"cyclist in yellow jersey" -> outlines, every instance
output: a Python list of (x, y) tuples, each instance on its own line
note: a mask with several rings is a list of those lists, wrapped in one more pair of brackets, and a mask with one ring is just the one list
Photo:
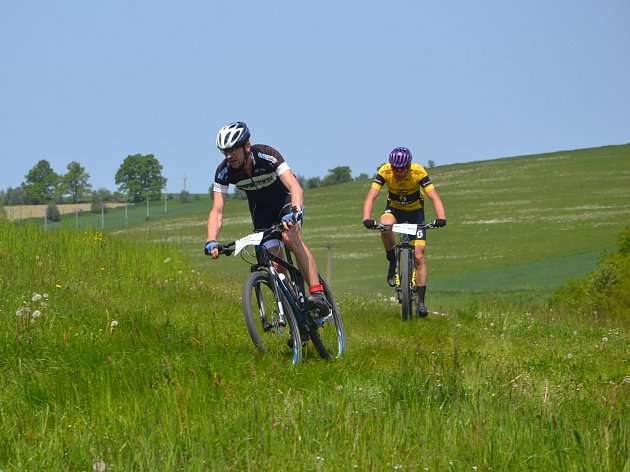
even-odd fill
[[(412, 163), (412, 155), (408, 148), (397, 147), (390, 153), (389, 162), (380, 167), (369, 190), (364, 203), (363, 222), (368, 229), (372, 229), (377, 223), (370, 218), (374, 203), (384, 185), (388, 188), (388, 197), (386, 206), (380, 218), (380, 223), (388, 225), (399, 223), (425, 224), (424, 208), (425, 204), (423, 193), (432, 201), (436, 215), (433, 225), (437, 227), (442, 227), (446, 225), (445, 212), (444, 207), (436, 189), (424, 167), (416, 163)], [(425, 298), (427, 278), (427, 271), (425, 257), (426, 231), (423, 231), (421, 237), (412, 237), (412, 243), (415, 247), (414, 252), (417, 264), (415, 277), (418, 293), (418, 300), (417, 315), (425, 318), (428, 314), (428, 310), (425, 305)], [(381, 236), (389, 265), (387, 277), (387, 281), (390, 286), (395, 286), (395, 272), (396, 268), (395, 253), (395, 238), (392, 231), (382, 231)]]

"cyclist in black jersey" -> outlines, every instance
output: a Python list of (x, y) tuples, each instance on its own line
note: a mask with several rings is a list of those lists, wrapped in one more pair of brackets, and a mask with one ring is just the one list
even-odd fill
[[(380, 167), (373, 181), (364, 203), (363, 222), (368, 229), (373, 228), (377, 223), (371, 219), (373, 204), (384, 185), (388, 188), (388, 197), (386, 205), (379, 223), (389, 225), (396, 223), (402, 223), (425, 224), (424, 208), (425, 204), (423, 193), (427, 195), (433, 204), (437, 218), (432, 224), (437, 227), (442, 227), (446, 225), (445, 212), (442, 202), (425, 168), (417, 163), (412, 163), (412, 155), (408, 148), (397, 147), (390, 153), (389, 162)], [(429, 314), (425, 304), (427, 273), (425, 258), (426, 230), (420, 238), (411, 238), (414, 245), (414, 252), (416, 260), (416, 282), (419, 297), (417, 311), (418, 316), (425, 317)], [(390, 286), (394, 286), (396, 265), (395, 256), (395, 239), (392, 231), (383, 231), (381, 235), (389, 265), (387, 277), (387, 281)]]
[[(282, 240), (293, 254), (304, 277), (309, 286), (311, 295), (307, 301), (307, 309), (315, 309), (322, 315), (329, 313), (329, 307), (324, 297), (323, 288), (318, 279), (318, 272), (314, 258), (302, 239), (300, 231), (303, 217), (303, 191), (297, 179), (280, 153), (270, 146), (250, 143), (250, 131), (244, 122), (237, 122), (224, 126), (218, 133), (216, 144), (225, 157), (216, 170), (213, 191), (214, 199), (212, 208), (209, 214), (207, 228), (207, 241), (204, 248), (205, 255), (211, 255), (215, 260), (219, 257), (217, 240), (222, 223), (222, 217), (230, 183), (245, 192), (247, 196), (254, 229), (265, 229), (279, 223), (283, 224)], [(276, 254), (280, 253), (280, 240), (275, 240), (265, 243), (269, 250)]]

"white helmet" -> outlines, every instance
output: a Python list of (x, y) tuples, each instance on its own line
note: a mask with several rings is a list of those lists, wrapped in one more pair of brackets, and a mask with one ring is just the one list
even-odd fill
[(217, 147), (222, 151), (232, 148), (244, 146), (250, 138), (250, 133), (246, 124), (239, 121), (225, 126), (220, 130), (217, 136), (216, 143)]

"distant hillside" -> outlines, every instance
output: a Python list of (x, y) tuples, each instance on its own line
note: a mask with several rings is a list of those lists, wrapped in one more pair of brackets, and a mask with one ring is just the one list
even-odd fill
[[(439, 303), (471, 295), (497, 293), (546, 295), (570, 276), (580, 276), (593, 269), (601, 252), (614, 246), (617, 236), (630, 219), (630, 144), (500, 159), (436, 167), (429, 170), (446, 207), (448, 227), (430, 232), (427, 252), (429, 263), (429, 299)], [(326, 274), (329, 260), (334, 288), (339, 292), (391, 295), (391, 291), (385, 284), (385, 259), (378, 234), (364, 229), (361, 223), (363, 201), (370, 184), (370, 179), (305, 191), (304, 237), (316, 256), (321, 273)], [(204, 270), (240, 281), (248, 268), (239, 258), (223, 258), (214, 262), (201, 253), (205, 238), (207, 213), (211, 203), (206, 195), (200, 204), (177, 207), (178, 216), (166, 215), (156, 207), (148, 221), (128, 226), (116, 214), (122, 210), (111, 210), (108, 219), (120, 223), (114, 233), (175, 242)], [(244, 200), (230, 200), (226, 208), (221, 239), (228, 240), (247, 234), (252, 229)], [(375, 219), (384, 205), (385, 191), (375, 206)], [(429, 204), (427, 219), (434, 219), (433, 210)]]

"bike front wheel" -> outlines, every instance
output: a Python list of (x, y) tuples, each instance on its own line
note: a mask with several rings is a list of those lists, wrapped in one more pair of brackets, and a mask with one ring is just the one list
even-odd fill
[(283, 293), (278, 290), (278, 298), (274, 289), (275, 285), (269, 272), (261, 271), (255, 271), (248, 276), (243, 287), (242, 299), (246, 324), (251, 338), (255, 346), (264, 352), (275, 357), (280, 361), (289, 360), (293, 366), (302, 361), (303, 349), (302, 342), (295, 317), (284, 297)]
[(324, 295), (330, 307), (330, 310), (327, 316), (313, 320), (316, 327), (309, 332), (312, 341), (316, 349), (322, 358), (329, 360), (341, 358), (346, 349), (346, 337), (342, 318), (335, 298), (328, 284), (320, 275), (319, 280), (324, 289)]
[(402, 247), (399, 256), (400, 300), (402, 307), (402, 317), (403, 321), (412, 319), (414, 315), (414, 300), (416, 293), (413, 281), (414, 263), (414, 255), (411, 249), (406, 247)]

